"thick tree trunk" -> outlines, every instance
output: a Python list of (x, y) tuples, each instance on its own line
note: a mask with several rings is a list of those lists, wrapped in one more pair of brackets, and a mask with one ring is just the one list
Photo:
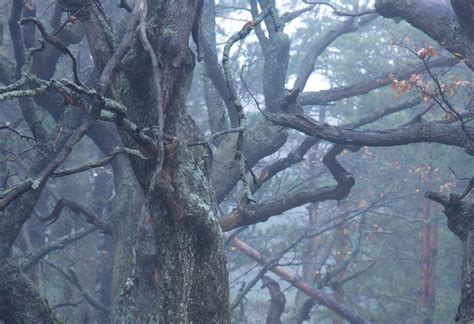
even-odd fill
[(450, 230), (460, 238), (463, 244), (462, 278), (461, 285), (461, 297), (455, 321), (461, 323), (472, 323), (474, 320), (474, 272), (471, 270), (474, 269), (474, 199), (472, 192), (464, 201), (459, 195), (451, 194), (448, 198), (432, 192), (428, 192), (427, 197), (443, 205), (445, 208), (444, 212), (448, 219), (448, 226)]
[(45, 298), (40, 295), (33, 286), (30, 280), (22, 272), (16, 262), (10, 258), (7, 257), (2, 259), (0, 266), (0, 309), (1, 319), (7, 323), (35, 323), (42, 324), (59, 323), (59, 321), (53, 314)]
[[(113, 86), (115, 94), (121, 94), (118, 99), (128, 107), (127, 118), (141, 127), (156, 127), (160, 122), (164, 122), (164, 132), (167, 138), (165, 145), (163, 167), (157, 179), (153, 177), (158, 165), (156, 160), (131, 159), (132, 172), (124, 165), (113, 167), (117, 193), (115, 199), (117, 215), (113, 221), (114, 233), (114, 249), (111, 318), (112, 323), (229, 323), (228, 282), (225, 255), (221, 238), (222, 234), (217, 218), (215, 195), (209, 180), (210, 161), (206, 147), (188, 145), (201, 139), (192, 121), (186, 113), (185, 100), (194, 67), (194, 56), (189, 49), (190, 34), (200, 14), (200, 1), (178, 1), (148, 1), (148, 15), (146, 21), (146, 33), (153, 51), (159, 62), (159, 88), (153, 74), (150, 50), (144, 50), (143, 34), (136, 38), (123, 65), (124, 69)], [(83, 19), (87, 36), (97, 70), (101, 71), (113, 52), (115, 42), (111, 40), (106, 25), (96, 5), (92, 3)], [(125, 134), (120, 134), (126, 146), (132, 147), (136, 144)], [(146, 208), (141, 207), (142, 196), (137, 193), (137, 185), (145, 195)], [(160, 121), (160, 107), (165, 120)], [(141, 3), (141, 10), (146, 7)]]

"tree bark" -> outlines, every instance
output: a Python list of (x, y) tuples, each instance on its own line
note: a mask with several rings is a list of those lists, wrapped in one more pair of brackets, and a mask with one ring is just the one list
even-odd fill
[(462, 201), (462, 196), (455, 194), (451, 194), (449, 198), (433, 192), (429, 192), (425, 195), (430, 199), (436, 201), (445, 207), (444, 212), (448, 220), (448, 228), (461, 239), (463, 246), (462, 276), (461, 285), (461, 297), (455, 321), (461, 323), (471, 323), (474, 319), (474, 272), (470, 269), (474, 269), (474, 198), (472, 193)]
[(469, 31), (460, 24), (459, 19), (455, 14), (450, 5), (446, 3), (435, 3), (425, 0), (421, 1), (403, 0), (376, 0), (376, 10), (383, 16), (389, 18), (394, 18), (398, 17), (403, 19), (432, 38), (449, 51), (465, 61), (470, 70), (474, 70), (474, 38), (469, 35)]
[[(154, 175), (160, 161), (131, 159), (134, 176), (125, 169), (116, 174), (116, 185), (122, 190), (115, 202), (127, 212), (120, 212), (120, 219), (114, 220), (114, 241), (112, 319), (113, 323), (134, 322), (186, 323), (228, 323), (230, 317), (228, 303), (228, 283), (225, 254), (221, 238), (222, 232), (217, 221), (216, 200), (209, 179), (210, 161), (206, 147), (187, 146), (202, 139), (195, 125), (186, 113), (185, 100), (195, 63), (194, 55), (189, 48), (189, 39), (195, 23), (200, 17), (200, 1), (148, 1), (148, 13), (146, 22), (147, 36), (159, 63), (160, 88), (156, 87), (149, 54), (137, 37), (127, 57), (121, 81), (114, 86), (119, 99), (128, 106), (127, 117), (141, 127), (153, 127), (164, 121), (164, 131), (168, 139), (165, 145), (163, 167), (156, 181)], [(110, 38), (96, 4), (88, 6), (89, 14), (82, 17), (89, 42), (97, 71), (101, 71), (113, 52), (114, 43)], [(128, 205), (140, 199), (135, 192), (134, 175), (145, 196), (146, 208)], [(128, 147), (136, 144), (125, 134), (121, 134), (122, 139)], [(160, 106), (165, 120), (160, 122)]]
[(433, 323), (433, 318), (435, 307), (435, 277), (437, 248), (437, 224), (432, 222), (431, 223), (432, 211), (432, 202), (426, 200), (423, 202), (422, 211), (420, 217), (422, 223), (419, 230), (420, 248), (420, 264), (418, 288), (418, 297), (419, 323), (425, 324), (429, 324)]
[(7, 323), (37, 323), (41, 324), (60, 323), (51, 310), (45, 298), (40, 295), (33, 286), (30, 280), (22, 272), (16, 262), (10, 258), (3, 258), (0, 267), (0, 309), (1, 319)]

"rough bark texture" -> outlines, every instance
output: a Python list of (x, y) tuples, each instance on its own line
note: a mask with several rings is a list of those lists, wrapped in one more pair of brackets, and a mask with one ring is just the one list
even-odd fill
[(21, 270), (14, 260), (7, 258), (3, 258), (0, 267), (0, 318), (7, 323), (37, 323), (41, 324), (58, 323), (60, 322), (53, 314), (46, 300), (35, 289), (31, 282)]
[(448, 198), (432, 192), (428, 192), (427, 197), (443, 205), (445, 208), (444, 212), (447, 216), (449, 229), (460, 238), (463, 244), (462, 278), (461, 297), (455, 321), (461, 323), (472, 323), (474, 320), (474, 273), (472, 270), (474, 267), (474, 198), (472, 193), (462, 201), (460, 195), (452, 194)]
[[(147, 26), (149, 40), (160, 62), (161, 93), (157, 93), (151, 71), (149, 57), (137, 38), (127, 58), (120, 91), (122, 100), (128, 107), (127, 117), (141, 127), (158, 125), (160, 104), (165, 117), (164, 131), (170, 139), (165, 146), (163, 167), (157, 182), (150, 186), (156, 167), (156, 161), (130, 160), (139, 185), (147, 195), (148, 209), (144, 214), (146, 219), (140, 219), (140, 206), (128, 206), (129, 202), (140, 201), (133, 193), (135, 189), (133, 175), (126, 170), (114, 170), (119, 193), (115, 200), (122, 211), (115, 223), (114, 271), (112, 310), (112, 322), (119, 323), (125, 322), (196, 323), (204, 322), (225, 323), (229, 321), (227, 275), (225, 255), (222, 247), (220, 226), (217, 221), (216, 204), (208, 173), (210, 165), (206, 149), (201, 147), (188, 148), (187, 144), (197, 141), (200, 137), (193, 122), (186, 114), (184, 103), (194, 67), (194, 56), (188, 48), (188, 42), (195, 20), (199, 19), (199, 1), (177, 1), (173, 2), (149, 1)], [(84, 18), (89, 43), (96, 42), (105, 46), (91, 46), (96, 67), (100, 71), (112, 52), (106, 28), (97, 25), (94, 6), (90, 6), (94, 12)], [(122, 134), (122, 138), (129, 147), (135, 144), (126, 135)]]

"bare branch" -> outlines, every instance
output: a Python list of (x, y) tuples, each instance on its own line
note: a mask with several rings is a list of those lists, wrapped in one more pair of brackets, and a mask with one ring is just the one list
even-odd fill
[(324, 157), (323, 161), (338, 184), (334, 186), (327, 186), (320, 188), (303, 189), (289, 195), (275, 198), (263, 203), (253, 206), (239, 207), (235, 209), (228, 215), (219, 219), (219, 222), (224, 232), (235, 228), (266, 221), (269, 217), (278, 215), (285, 211), (310, 202), (315, 202), (329, 200), (341, 200), (346, 197), (355, 183), (354, 179), (339, 163), (335, 158), (345, 148), (341, 146), (335, 146)]
[[(401, 70), (388, 71), (371, 78), (363, 78), (355, 84), (346, 86), (313, 92), (304, 92), (299, 95), (299, 103), (302, 105), (326, 105), (332, 102), (368, 93), (373, 90), (388, 85), (392, 82), (389, 78), (390, 74), (395, 75), (397, 79), (401, 80), (408, 79), (413, 74), (427, 72), (423, 63)], [(431, 60), (428, 64), (430, 68), (445, 67), (449, 67), (459, 63), (459, 61), (453, 58), (440, 58), (435, 60)]]
[[(298, 146), (285, 157), (278, 160), (263, 169), (257, 178), (257, 182), (252, 185), (252, 192), (256, 191), (267, 181), (280, 172), (286, 169), (292, 165), (301, 162), (304, 158), (304, 156), (310, 148), (318, 143), (319, 139), (315, 137), (306, 137)], [(366, 116), (354, 123), (343, 125), (346, 127), (357, 128), (374, 122), (384, 117), (413, 107), (421, 103), (421, 99), (416, 97), (383, 110), (377, 111), (372, 114)]]
[[(470, 139), (462, 129), (455, 125), (450, 125), (443, 121), (429, 122), (422, 122), (401, 127), (382, 130), (356, 130), (349, 128), (333, 126), (319, 122), (307, 116), (300, 115), (276, 114), (266, 113), (265, 116), (271, 121), (278, 125), (284, 126), (296, 129), (308, 135), (316, 137), (334, 143), (353, 145), (382, 147), (380, 146), (395, 146), (416, 143), (439, 143), (464, 148), (468, 154), (474, 155), (474, 141)], [(474, 134), (474, 128), (466, 126), (466, 130)]]
[(127, 0), (121, 0), (119, 7), (124, 8), (132, 14), (126, 28), (126, 32), (121, 41), (120, 44), (108, 61), (103, 70), (99, 79), (99, 84), (98, 88), (101, 95), (105, 95), (109, 86), (112, 81), (113, 76), (118, 65), (121, 63), (128, 52), (135, 36), (138, 19), (138, 10), (140, 1), (136, 1), (133, 11), (131, 9), (126, 1)]
[(125, 148), (120, 148), (115, 150), (108, 156), (102, 159), (84, 164), (80, 166), (73, 168), (53, 173), (51, 177), (61, 177), (78, 173), (86, 171), (91, 169), (96, 168), (102, 167), (109, 164), (114, 158), (120, 154), (128, 154), (132, 155), (137, 156), (143, 159), (146, 159), (146, 157), (142, 155), (139, 151), (131, 149)]
[(229, 62), (231, 49), (234, 44), (248, 36), (255, 26), (261, 23), (264, 18), (269, 13), (265, 11), (265, 12), (261, 14), (253, 21), (247, 22), (240, 31), (232, 36), (226, 43), (223, 54), (222, 63), (224, 71), (224, 74), (231, 101), (233, 102), (237, 113), (239, 127), (241, 130), (238, 135), (235, 155), (235, 159), (239, 167), (240, 175), (240, 180), (242, 181), (244, 189), (244, 198), (246, 204), (253, 201), (251, 190), (245, 176), (247, 165), (244, 154), (242, 150), (244, 131), (242, 130), (246, 128), (246, 117), (241, 103), (234, 87), (232, 74), (230, 68)]
[(304, 58), (302, 59), (298, 74), (292, 90), (293, 92), (298, 90), (302, 91), (314, 69), (314, 66), (317, 59), (325, 50), (330, 44), (343, 35), (357, 31), (361, 27), (372, 21), (379, 16), (376, 15), (371, 15), (357, 21), (356, 19), (350, 18), (338, 23), (334, 26), (330, 27), (311, 44), (309, 49)]
[(44, 260), (43, 262), (54, 269), (58, 272), (69, 282), (78, 289), (83, 296), (86, 301), (93, 307), (98, 310), (102, 312), (108, 313), (109, 309), (98, 301), (91, 297), (91, 295), (87, 292), (85, 290), (79, 280), (75, 271), (71, 268), (68, 269), (68, 273), (62, 269), (58, 266), (48, 261)]
[(156, 95), (156, 107), (158, 122), (157, 128), (155, 133), (156, 139), (155, 144), (157, 147), (157, 152), (155, 169), (152, 176), (146, 197), (146, 201), (153, 190), (164, 163), (164, 146), (163, 142), (164, 120), (164, 115), (161, 94), (161, 80), (158, 62), (158, 59), (154, 50), (147, 37), (146, 22), (148, 11), (148, 4), (146, 0), (141, 0), (141, 4), (137, 5), (139, 9), (140, 21), (139, 25), (140, 31), (140, 40), (145, 50), (148, 54), (152, 65), (152, 73)]
[(74, 131), (64, 145), (61, 150), (51, 162), (39, 173), (35, 177), (27, 179), (11, 188), (6, 190), (0, 194), (0, 211), (5, 209), (9, 204), (23, 194), (31, 189), (37, 189), (43, 186), (52, 173), (66, 160), (74, 147), (87, 132), (96, 120), (87, 116), (85, 121)]
[(283, 14), (280, 18), (281, 23), (285, 24), (297, 18), (303, 14), (312, 10), (315, 6), (316, 5), (311, 5), (301, 9), (290, 12), (287, 12)]
[[(323, 305), (337, 314), (354, 324), (367, 324), (371, 323), (356, 312), (356, 311), (348, 308), (348, 307), (337, 302), (334, 297), (325, 295), (318, 290), (314, 289), (306, 282), (302, 281), (300, 277), (281, 266), (274, 266), (269, 270), (288, 282), (322, 305)], [(234, 238), (231, 245), (241, 252), (245, 254), (260, 264), (265, 264), (266, 260), (262, 254), (237, 238)], [(230, 234), (226, 233), (226, 237)]]
[(323, 1), (318, 1), (304, 0), (304, 3), (314, 5), (325, 5), (331, 8), (332, 9), (334, 14), (339, 16), (358, 17), (365, 15), (377, 13), (377, 11), (375, 10), (368, 10), (360, 12), (348, 12), (340, 10), (336, 5), (329, 2)]
[(84, 215), (87, 222), (95, 226), (99, 229), (105, 233), (111, 233), (111, 229), (109, 225), (101, 220), (98, 216), (93, 214), (87, 210), (79, 204), (71, 200), (65, 198), (61, 198), (56, 204), (52, 212), (49, 216), (42, 218), (38, 219), (43, 222), (49, 221), (51, 225), (59, 218), (64, 208), (68, 208), (70, 210), (75, 213)]
[(43, 258), (50, 253), (57, 250), (63, 249), (67, 245), (75, 242), (92, 233), (97, 232), (98, 228), (94, 226), (94, 227), (83, 228), (75, 231), (75, 232), (64, 236), (58, 239), (53, 241), (33, 252), (29, 253), (21, 263), (20, 266), (22, 271), (26, 272), (33, 267)]
[(72, 62), (72, 67), (74, 80), (77, 85), (84, 87), (82, 83), (79, 78), (78, 70), (77, 61), (75, 57), (72, 53), (67, 46), (66, 47), (60, 39), (53, 35), (48, 33), (42, 24), (37, 18), (33, 17), (23, 18), (20, 22), (20, 24), (26, 24), (31, 22), (35, 24), (39, 30), (44, 40), (54, 46), (59, 50), (65, 54), (69, 56)]

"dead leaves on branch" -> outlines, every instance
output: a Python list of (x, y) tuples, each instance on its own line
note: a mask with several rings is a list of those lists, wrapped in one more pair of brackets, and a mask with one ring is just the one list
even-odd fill
[(410, 90), (415, 89), (421, 94), (423, 102), (430, 102), (434, 97), (438, 97), (442, 95), (446, 97), (454, 97), (462, 87), (471, 87), (471, 82), (461, 79), (456, 76), (450, 78), (449, 82), (440, 82), (440, 88), (435, 87), (420, 74), (412, 74), (408, 80), (398, 80), (395, 74), (391, 74), (387, 77), (391, 82), (390, 88), (396, 95), (397, 99), (408, 92)]

